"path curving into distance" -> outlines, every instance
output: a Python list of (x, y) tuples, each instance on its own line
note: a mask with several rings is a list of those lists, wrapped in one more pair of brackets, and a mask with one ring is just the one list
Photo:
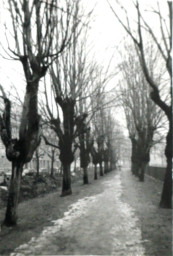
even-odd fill
[[(27, 243), (22, 245), (15, 249), (11, 256), (34, 255), (100, 255), (133, 256), (145, 256), (145, 250), (141, 236), (141, 231), (139, 225), (139, 221), (134, 212), (132, 207), (121, 201), (122, 187), (120, 173), (115, 173), (114, 178), (107, 176), (98, 184), (102, 189), (102, 193), (91, 196), (87, 196), (70, 205), (68, 211), (64, 213), (64, 217), (53, 222), (53, 226), (46, 227), (38, 237), (34, 237)], [(90, 189), (94, 190), (94, 186)]]

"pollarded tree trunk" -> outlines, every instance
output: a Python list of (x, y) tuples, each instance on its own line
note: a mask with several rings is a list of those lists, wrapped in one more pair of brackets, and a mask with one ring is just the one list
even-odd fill
[(170, 121), (170, 123), (169, 130), (166, 141), (167, 142), (166, 146), (165, 153), (167, 160), (167, 164), (165, 177), (163, 187), (160, 204), (160, 207), (165, 208), (172, 208), (172, 125)]
[(63, 177), (62, 188), (62, 192), (61, 196), (65, 196), (70, 195), (72, 194), (71, 185), (71, 177), (70, 166), (69, 162), (68, 164), (63, 163), (62, 165), (63, 167)]
[(83, 133), (79, 136), (80, 144), (80, 163), (81, 161), (80, 165), (83, 170), (83, 184), (89, 184), (88, 176), (88, 172), (89, 156), (89, 152), (85, 144), (85, 134)]
[(88, 176), (88, 172), (87, 167), (84, 167), (83, 170), (83, 184), (89, 184)]
[[(147, 71), (145, 60), (143, 54), (141, 55), (143, 64), (142, 67), (147, 80), (153, 90), (150, 94), (151, 99), (163, 110), (167, 117), (169, 122), (169, 130), (167, 135), (166, 142), (165, 155), (167, 159), (167, 164), (166, 171), (163, 188), (160, 202), (159, 206), (162, 208), (167, 208), (171, 209), (172, 207), (172, 106), (166, 104), (160, 97), (160, 93), (157, 86), (154, 82), (149, 75), (148, 70)], [(171, 81), (170, 89), (171, 93), (170, 97), (172, 97), (172, 72), (171, 68), (169, 70)], [(171, 67), (172, 62), (171, 54), (170, 56), (169, 54), (169, 58), (167, 63), (170, 64), (167, 66)], [(172, 25), (172, 20), (171, 22), (171, 27)], [(172, 46), (172, 42), (171, 43), (171, 48)], [(172, 32), (172, 27), (171, 30)], [(172, 36), (171, 39), (172, 40)]]
[(106, 160), (104, 163), (104, 173), (107, 174), (108, 172), (108, 162)]
[[(139, 181), (144, 182), (146, 170), (148, 167), (148, 166), (150, 159), (150, 155), (149, 144), (147, 142), (146, 144), (144, 143), (142, 148), (142, 143), (138, 150), (140, 151), (139, 154), (142, 157), (139, 157), (139, 165), (138, 163), (139, 169), (138, 173)], [(148, 144), (148, 146), (146, 145)]]
[(4, 223), (7, 226), (11, 226), (16, 225), (17, 221), (17, 211), (19, 198), (20, 192), (20, 187), (22, 171), (23, 167), (23, 163), (13, 162), (12, 163), (12, 174), (10, 182), (8, 199), (7, 203), (7, 207), (6, 212)]
[(96, 181), (98, 177), (97, 174), (97, 164), (95, 164), (94, 167), (94, 178)]
[(143, 161), (140, 165), (140, 168), (138, 176), (139, 177), (139, 181), (144, 182), (146, 170), (148, 166), (148, 162)]
[(99, 163), (100, 169), (100, 176), (103, 176), (103, 169), (102, 162)]
[(94, 147), (93, 145), (91, 149), (92, 161), (94, 165), (94, 179), (96, 180), (98, 178), (97, 171), (97, 165), (99, 162), (99, 154)]
[(131, 139), (132, 146), (131, 161), (131, 171), (133, 175), (138, 176), (138, 168), (139, 170), (138, 161), (139, 161), (138, 157), (137, 142), (135, 138), (134, 137), (132, 138), (131, 136), (130, 140)]
[(61, 196), (64, 196), (72, 194), (71, 183), (71, 173), (70, 168), (74, 158), (73, 156), (72, 149), (72, 144), (70, 143), (70, 139), (68, 135), (63, 135), (62, 142), (61, 140), (59, 141), (60, 149), (60, 155), (59, 157), (61, 161), (62, 165), (63, 175), (62, 188), (62, 192)]
[(108, 171), (108, 166), (109, 156), (109, 152), (108, 148), (107, 148), (103, 150), (103, 154), (104, 168), (104, 173), (106, 174)]
[[(59, 157), (62, 164), (63, 170), (62, 192), (61, 196), (64, 196), (72, 194), (71, 183), (71, 177), (70, 168), (71, 164), (74, 160), (74, 154), (72, 150), (72, 146), (74, 133), (74, 110), (75, 102), (73, 99), (66, 97), (68, 98), (62, 99), (61, 97), (57, 97), (56, 99), (59, 105), (60, 105), (63, 112), (63, 120), (64, 134), (61, 130), (61, 133), (59, 137), (59, 145), (60, 155)], [(60, 128), (59, 131), (57, 132), (60, 132)]]
[(114, 150), (110, 150), (109, 156), (110, 162), (110, 171), (116, 170), (117, 169), (116, 162), (117, 162), (114, 157), (115, 157), (113, 151)]
[(133, 174), (137, 177), (139, 177), (141, 162), (139, 152), (135, 152), (135, 156), (134, 154), (132, 162)]
[(138, 172), (139, 168), (137, 161), (134, 161), (134, 157), (133, 160), (131, 162), (131, 170), (133, 175), (138, 176)]
[(33, 155), (41, 140), (40, 125), (40, 117), (37, 112), (37, 99), (38, 85), (38, 81), (27, 84), (23, 109), (20, 126), (19, 135), (19, 139), (12, 139), (11, 134), (11, 124), (10, 120), (11, 116), (10, 106), (10, 101), (4, 96), (5, 107), (5, 111), (3, 117), (0, 117), (0, 127), (1, 137), (4, 144), (6, 148), (6, 155), (8, 160), (12, 162), (12, 177), (11, 177), (9, 193), (8, 197), (6, 213), (5, 217), (4, 224), (9, 226), (17, 224), (17, 212), (18, 202), (20, 190), (20, 185), (23, 168), (24, 164), (29, 163)]

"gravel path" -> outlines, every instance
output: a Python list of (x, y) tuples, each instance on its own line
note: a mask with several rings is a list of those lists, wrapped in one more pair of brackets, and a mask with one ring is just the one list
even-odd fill
[[(103, 192), (94, 196), (85, 197), (79, 200), (75, 203), (69, 206), (69, 210), (64, 213), (64, 217), (55, 221), (53, 226), (47, 227), (42, 232), (39, 237), (35, 238), (33, 237), (29, 242), (18, 247), (11, 256), (18, 255), (112, 255), (141, 256), (145, 255), (145, 250), (142, 239), (141, 231), (138, 225), (139, 222), (137, 216), (135, 216), (133, 208), (121, 200), (122, 192), (120, 173), (116, 173), (113, 177), (111, 176), (101, 181), (99, 185)], [(96, 189), (93, 186), (92, 189)]]
[(172, 256), (172, 210), (168, 209), (162, 209), (158, 207), (161, 195), (162, 188), (163, 182), (146, 175), (145, 182), (139, 182), (137, 178), (131, 175), (130, 171), (127, 169), (121, 172), (121, 177), (123, 189), (122, 198), (123, 202), (127, 202), (134, 210), (135, 208), (135, 213), (138, 217), (139, 223), (140, 228), (142, 232), (142, 238), (145, 243), (145, 250), (147, 256)]
[[(158, 205), (162, 188), (162, 182), (153, 179), (147, 176), (144, 183), (138, 182), (136, 178), (130, 174), (129, 168), (118, 172), (112, 172), (86, 186), (82, 186), (81, 182), (74, 184), (73, 191), (73, 195), (64, 198), (59, 197), (60, 191), (20, 203), (19, 207), (20, 217), (18, 226), (11, 229), (3, 229), (0, 234), (0, 255), (13, 255), (23, 256), (28, 255), (32, 256), (39, 255), (99, 255), (132, 256), (171, 256), (171, 237), (172, 227), (171, 210), (159, 209)], [(0, 213), (1, 219), (4, 215), (4, 208)]]

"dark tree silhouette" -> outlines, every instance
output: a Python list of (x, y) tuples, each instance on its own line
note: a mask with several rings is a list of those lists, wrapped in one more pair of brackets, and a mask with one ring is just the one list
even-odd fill
[[(31, 160), (34, 152), (39, 145), (41, 137), (40, 120), (40, 116), (38, 113), (38, 96), (39, 82), (42, 77), (44, 77), (48, 68), (52, 63), (63, 51), (70, 42), (72, 31), (72, 27), (70, 21), (73, 14), (74, 5), (70, 0), (63, 4), (63, 9), (68, 11), (64, 13), (60, 7), (58, 1), (54, 0), (48, 1), (32, 1), (24, 0), (20, 1), (12, 0), (8, 0), (8, 9), (10, 13), (12, 27), (13, 31), (6, 31), (7, 45), (8, 49), (4, 48), (8, 55), (15, 60), (19, 60), (22, 65), (26, 83), (26, 88), (19, 130), (19, 138), (12, 138), (11, 125), (11, 103), (7, 98), (2, 87), (1, 86), (2, 95), (4, 102), (4, 113), (0, 118), (0, 130), (1, 138), (6, 148), (6, 155), (8, 160), (12, 162), (12, 174), (10, 183), (7, 207), (4, 224), (9, 226), (17, 224), (17, 210), (21, 177), (24, 164)], [(55, 30), (60, 32), (60, 40), (59, 47), (55, 49), (54, 34)], [(12, 35), (13, 43), (9, 44)], [(63, 32), (61, 29), (63, 26)]]
[[(165, 154), (167, 161), (167, 165), (164, 183), (160, 203), (160, 207), (165, 208), (172, 208), (172, 109), (171, 104), (164, 100), (161, 94), (158, 81), (153, 77), (149, 66), (147, 62), (147, 37), (144, 32), (152, 39), (152, 43), (158, 51), (160, 55), (161, 60), (164, 65), (171, 82), (170, 85), (170, 99), (172, 96), (172, 58), (171, 54), (172, 50), (172, 1), (167, 2), (169, 14), (168, 17), (162, 15), (161, 3), (157, 3), (157, 9), (152, 10), (153, 18), (158, 18), (158, 24), (160, 27), (160, 33), (157, 35), (152, 27), (152, 23), (148, 23), (143, 11), (140, 7), (140, 1), (136, 0), (133, 4), (136, 11), (137, 18), (136, 23), (136, 32), (131, 26), (131, 21), (128, 15), (128, 11), (125, 6), (118, 2), (119, 7), (121, 7), (121, 12), (117, 5), (115, 9), (111, 4), (109, 4), (112, 11), (118, 21), (122, 26), (132, 40), (136, 48), (137, 54), (139, 58), (140, 64), (146, 79), (149, 85), (152, 90), (150, 96), (153, 101), (156, 105), (160, 107), (165, 114), (167, 118), (169, 123), (169, 127), (166, 142)], [(124, 22), (124, 19), (120, 15), (122, 10), (127, 22)], [(149, 20), (152, 22), (152, 19)]]

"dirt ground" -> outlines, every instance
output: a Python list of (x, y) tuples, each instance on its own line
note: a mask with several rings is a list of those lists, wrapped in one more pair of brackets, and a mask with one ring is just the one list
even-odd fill
[[(60, 174), (56, 174), (52, 177), (47, 173), (40, 174), (38, 177), (35, 173), (31, 173), (24, 176), (22, 176), (20, 194), (19, 202), (22, 202), (36, 197), (43, 196), (48, 193), (57, 191), (57, 188), (60, 188), (62, 183), (62, 177)], [(7, 187), (10, 183), (8, 182), (7, 186), (1, 186), (0, 187), (0, 208), (2, 208), (6, 206), (7, 197), (8, 197)], [(75, 176), (72, 176), (71, 179), (72, 183), (76, 182), (77, 181), (82, 180), (82, 173), (78, 171), (78, 172), (75, 173)]]
[(172, 254), (172, 211), (167, 209), (162, 209), (158, 207), (160, 199), (163, 184), (162, 182), (151, 177), (146, 175), (144, 183), (138, 181), (138, 179), (131, 175), (131, 173), (127, 170), (122, 172), (122, 184), (124, 188), (123, 191), (122, 200), (126, 202), (131, 205), (137, 215), (140, 222), (141, 229), (142, 233), (142, 240), (146, 241), (145, 246), (147, 256), (171, 256)]
[[(77, 202), (85, 197), (90, 197), (98, 195), (103, 192), (103, 181), (108, 182), (114, 178), (115, 171), (96, 181), (91, 180), (91, 184), (83, 186), (81, 181), (79, 181), (73, 185), (73, 195), (64, 198), (60, 197), (60, 189), (56, 192), (44, 195), (44, 197), (40, 197), (20, 203), (19, 208), (19, 219), (18, 226), (10, 229), (8, 228), (2, 228), (0, 235), (0, 255), (8, 255), (21, 245), (29, 242), (32, 237), (38, 237), (46, 225), (54, 227), (52, 221), (63, 217), (64, 213), (68, 211), (70, 205)], [(162, 184), (161, 182), (148, 177), (146, 177), (146, 182), (142, 183), (138, 182), (135, 177), (134, 178), (127, 169), (120, 172), (122, 187), (122, 192), (121, 199), (124, 204), (128, 204), (136, 214), (141, 233), (146, 253), (145, 256), (171, 256), (171, 233), (172, 229), (171, 222), (171, 210), (159, 209), (158, 206)], [(0, 209), (0, 220), (2, 220), (4, 215), (5, 209)], [(62, 237), (62, 247), (65, 242)], [(112, 255), (117, 255), (116, 253)]]

